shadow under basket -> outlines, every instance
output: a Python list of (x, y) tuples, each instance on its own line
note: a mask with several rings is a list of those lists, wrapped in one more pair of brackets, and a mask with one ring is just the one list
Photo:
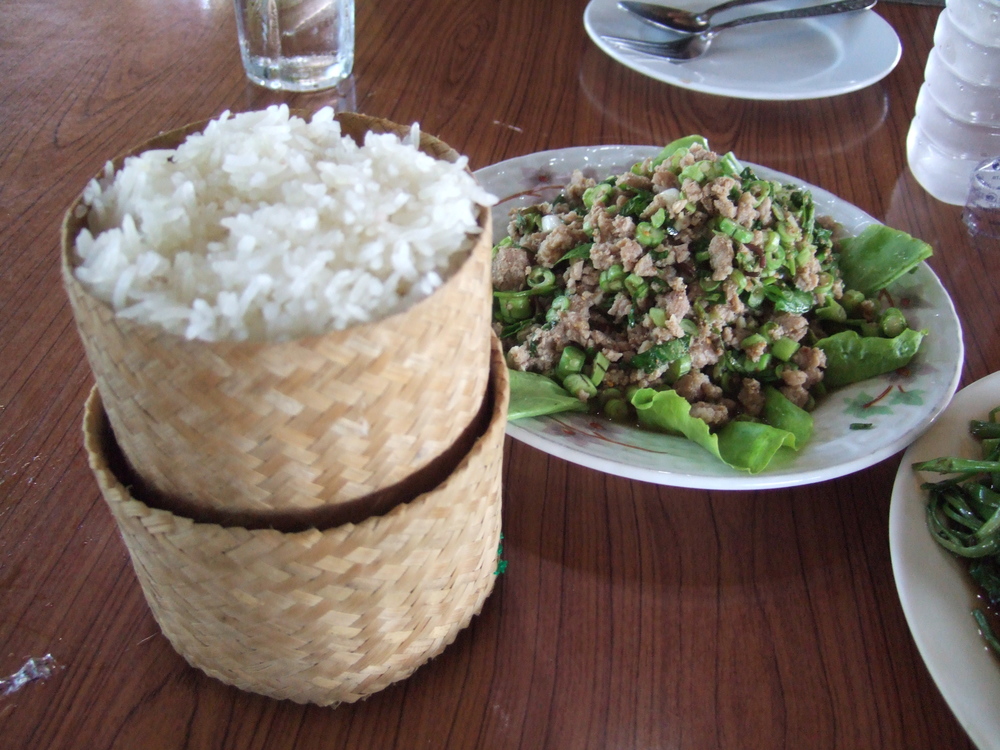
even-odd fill
[(489, 392), (493, 417), (475, 445), (443, 483), (382, 515), (334, 527), (294, 532), (206, 524), (150, 505), (132, 495), (115, 471), (122, 458), (96, 386), (87, 400), (83, 429), (90, 465), (125, 542), (151, 611), (174, 648), (193, 666), (226, 683), (254, 693), (324, 706), (359, 700), (405, 678), (448, 646), (481, 610), (495, 583), (501, 527), (501, 474), (509, 388), (507, 372), (494, 340)]

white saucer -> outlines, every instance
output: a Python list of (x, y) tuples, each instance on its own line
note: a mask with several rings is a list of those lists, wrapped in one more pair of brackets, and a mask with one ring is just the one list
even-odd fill
[[(591, 0), (584, 13), (584, 27), (594, 43), (613, 59), (638, 72), (668, 84), (705, 93), (753, 100), (801, 100), (833, 96), (858, 90), (877, 82), (894, 69), (901, 56), (901, 44), (893, 28), (873, 10), (823, 17), (751, 24), (720, 33), (705, 56), (690, 61), (675, 62), (625, 50), (604, 41), (600, 36), (607, 35), (653, 40), (677, 38), (673, 32), (656, 28), (619, 7), (618, 0)], [(776, 0), (730, 11), (714, 20), (719, 21), (753, 13), (784, 9), (792, 5), (786, 0)]]

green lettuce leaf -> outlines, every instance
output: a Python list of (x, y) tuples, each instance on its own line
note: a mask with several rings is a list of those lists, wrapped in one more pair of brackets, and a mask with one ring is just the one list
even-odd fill
[(649, 428), (683, 435), (732, 467), (757, 474), (766, 468), (782, 448), (798, 449), (808, 440), (812, 431), (812, 419), (809, 414), (795, 406), (776, 390), (770, 388), (766, 396), (765, 416), (771, 424), (745, 421), (730, 422), (717, 433), (712, 433), (704, 421), (690, 415), (691, 404), (673, 390), (657, 391), (650, 389), (641, 389), (633, 395), (632, 404), (636, 409), (641, 423)]
[(509, 419), (515, 419), (534, 416), (539, 416), (568, 411), (588, 411), (588, 406), (563, 388), (549, 377), (539, 374), (509, 369), (510, 382)]
[(792, 447), (798, 450), (805, 446), (812, 436), (814, 421), (811, 414), (793, 403), (776, 389), (768, 386), (765, 390), (765, 418), (767, 423), (778, 428), (792, 433), (795, 438), (795, 443)]
[(815, 346), (825, 351), (827, 362), (823, 381), (829, 388), (835, 388), (864, 380), (905, 367), (916, 353), (927, 331), (907, 329), (894, 338), (863, 337), (855, 331), (843, 331), (818, 341)]
[(857, 290), (870, 297), (917, 266), (932, 255), (932, 249), (930, 245), (903, 232), (880, 224), (871, 224), (856, 236), (842, 239), (839, 243), (840, 258), (839, 262), (846, 288)]

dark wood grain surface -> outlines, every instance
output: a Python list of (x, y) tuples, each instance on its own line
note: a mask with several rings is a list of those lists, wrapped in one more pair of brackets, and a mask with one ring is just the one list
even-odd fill
[(232, 6), (227, 0), (21, 0), (0, 6), (0, 566), (0, 677), (47, 653), (58, 662), (56, 673), (0, 698), (0, 749), (527, 748), (966, 748), (972, 746), (939, 694), (911, 639), (895, 590), (888, 543), (889, 498), (900, 455), (851, 476), (794, 489), (736, 492), (677, 489), (618, 478), (564, 462), (508, 438), (504, 470), (504, 529), (508, 567), (483, 611), (445, 652), (409, 678), (358, 704), (330, 709), (276, 701), (227, 687), (187, 665), (158, 630), (82, 449), (79, 422), (92, 380), (59, 279), (58, 232), (63, 212), (105, 160), (164, 129), (281, 100), (305, 109), (330, 104), (421, 126), (469, 156), (472, 169), (534, 151), (578, 145), (660, 143), (697, 131), (715, 146), (821, 186), (936, 247), (931, 264), (954, 299), (966, 333), (963, 385), (1000, 368), (997, 255), (969, 240), (957, 208), (937, 202), (921, 189), (906, 167), (905, 138), (930, 46), (938, 8), (884, 3), (876, 9), (903, 39), (902, 61), (885, 79), (856, 93), (810, 101), (761, 103), (690, 92), (648, 79), (613, 62), (590, 42), (582, 27), (583, 0), (358, 1), (356, 75), (340, 92), (294, 96), (271, 93), (247, 83), (240, 65)]

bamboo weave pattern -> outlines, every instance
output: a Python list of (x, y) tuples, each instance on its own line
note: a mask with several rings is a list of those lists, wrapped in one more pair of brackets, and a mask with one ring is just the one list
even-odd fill
[[(305, 511), (353, 501), (404, 480), (445, 452), (473, 421), (483, 401), (489, 379), (491, 296), (491, 222), (489, 209), (480, 208), (480, 233), (465, 261), (440, 289), (408, 310), (373, 323), (286, 343), (214, 342), (190, 341), (116, 316), (110, 306), (87, 294), (73, 275), (73, 242), (83, 223), (80, 198), (67, 212), (63, 227), (63, 278), (82, 340), (111, 424), (130, 465), (156, 490), (183, 503), (184, 507), (261, 513)], [(344, 132), (359, 139), (368, 130), (403, 133), (409, 130), (384, 120), (346, 113), (338, 116)], [(134, 150), (175, 146), (204, 123), (162, 135)], [(454, 160), (458, 155), (444, 143), (424, 133), (420, 148), (441, 159)]]
[(491, 373), (493, 419), (470, 453), (443, 484), (382, 516), (325, 530), (285, 533), (200, 523), (150, 506), (131, 496), (113, 472), (114, 439), (96, 387), (90, 394), (84, 420), (85, 443), (92, 469), (127, 546), (145, 596), (165, 635), (189, 663), (223, 682), (272, 697), (326, 705), (357, 700), (407, 676), (443, 650), (480, 610), (494, 586), (501, 517), (501, 470), (508, 395), (507, 370), (494, 337)]

